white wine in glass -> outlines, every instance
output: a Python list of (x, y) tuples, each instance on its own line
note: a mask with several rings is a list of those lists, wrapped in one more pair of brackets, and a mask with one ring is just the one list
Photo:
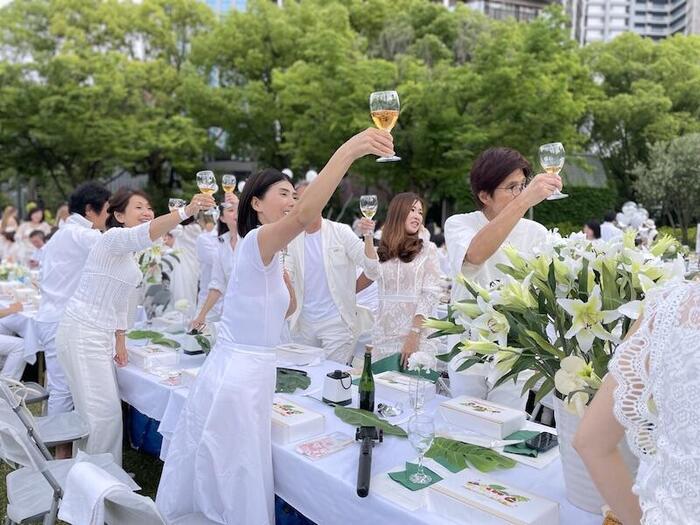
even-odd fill
[[(563, 145), (557, 142), (542, 145), (539, 149), (539, 159), (543, 169), (547, 174), (554, 175), (558, 175), (562, 168), (565, 162), (565, 151)], [(557, 190), (546, 199), (548, 200), (560, 200), (569, 196)]]
[(222, 186), (225, 193), (233, 193), (236, 188), (236, 184), (237, 180), (235, 175), (230, 174), (226, 174), (222, 176)]
[[(370, 98), (370, 110), (372, 119), (376, 127), (391, 133), (398, 119), (400, 110), (400, 103), (397, 91), (381, 91), (371, 93)], [(388, 157), (379, 157), (376, 162), (392, 162), (402, 160), (396, 155)]]
[[(377, 211), (378, 205), (378, 199), (376, 195), (362, 195), (360, 198), (360, 209), (363, 216), (371, 221), (375, 215)], [(371, 233), (366, 233), (365, 237), (371, 236)]]
[[(204, 170), (206, 171), (201, 171), (196, 174), (197, 185), (201, 193), (209, 195), (213, 195), (218, 189), (218, 185), (215, 176), (213, 172), (208, 170)], [(204, 214), (213, 215), (212, 210), (207, 210)]]

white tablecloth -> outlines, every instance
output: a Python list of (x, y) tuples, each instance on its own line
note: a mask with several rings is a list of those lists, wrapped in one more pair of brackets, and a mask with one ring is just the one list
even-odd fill
[[(380, 518), (383, 523), (407, 525), (418, 524), (445, 524), (446, 520), (430, 512), (424, 508), (411, 512), (370, 490), (370, 495), (362, 500), (355, 493), (359, 448), (356, 444), (321, 460), (311, 461), (296, 453), (293, 444), (286, 446), (273, 445), (273, 456), (276, 493), (310, 519), (320, 525), (341, 522), (351, 524), (371, 523)], [(164, 437), (163, 458), (169, 440), (189, 391), (187, 387), (171, 387), (162, 383), (160, 379), (129, 364), (117, 371), (122, 398), (141, 412), (162, 422), (158, 430)], [(490, 476), (556, 501), (560, 502), (560, 523), (564, 525), (600, 525), (602, 517), (585, 512), (571, 505), (565, 498), (563, 476), (559, 459), (541, 470), (519, 464), (513, 469), (492, 472)], [(376, 446), (373, 453), (373, 476), (392, 470), (417, 456), (407, 439), (386, 436), (383, 443)], [(289, 397), (299, 404), (324, 414), (326, 419), (325, 433), (339, 431), (354, 436), (354, 428), (340, 421), (333, 413), (332, 408), (308, 396), (281, 394)], [(328, 371), (337, 368), (337, 364), (324, 363), (314, 367), (303, 367), (312, 379), (312, 385), (303, 394), (313, 393), (322, 387), (323, 378)], [(196, 359), (187, 357), (182, 363), (183, 368), (197, 366)], [(419, 491), (413, 497), (424, 497), (426, 491)], [(426, 408), (429, 412), (439, 400), (437, 399)]]
[[(36, 310), (25, 310), (0, 319), (0, 326), (22, 338), (24, 342), (24, 358), (27, 363), (32, 364), (36, 363), (36, 353), (42, 350), (38, 342), (34, 318), (36, 314)], [(7, 307), (10, 303), (2, 302), (0, 307)]]

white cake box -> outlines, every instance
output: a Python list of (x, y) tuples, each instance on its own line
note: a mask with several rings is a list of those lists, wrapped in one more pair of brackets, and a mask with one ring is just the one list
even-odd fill
[(181, 385), (189, 387), (193, 385), (202, 367), (196, 367), (194, 368), (189, 368), (181, 370)]
[(387, 371), (374, 375), (375, 391), (375, 399), (385, 401), (389, 401), (395, 403), (409, 403), (409, 393), (411, 380), (414, 379), (424, 382), (425, 398), (425, 402), (428, 402), (435, 397), (436, 388), (434, 383), (428, 380), (415, 377), (395, 371)]
[(525, 412), (470, 396), (460, 396), (440, 403), (440, 412), (443, 418), (451, 424), (464, 429), (480, 433), (498, 439), (502, 439), (519, 430), (525, 425), (526, 417)]
[(276, 357), (278, 361), (295, 366), (304, 366), (309, 364), (318, 359), (323, 360), (325, 356), (324, 350), (322, 348), (292, 343), (280, 345), (276, 347)]
[(461, 524), (478, 525), (501, 525), (505, 523), (515, 525), (559, 525), (559, 507), (558, 503), (517, 488), (484, 475), (474, 470), (468, 469), (456, 475), (448, 477), (430, 487), (428, 493), (428, 507), (432, 512)]
[(178, 356), (174, 350), (172, 349), (156, 345), (147, 345), (145, 346), (130, 346), (128, 349), (128, 359), (129, 363), (146, 370), (158, 367), (167, 367), (176, 365)]
[(324, 433), (325, 427), (325, 419), (323, 415), (296, 404), (288, 399), (280, 396), (275, 396), (273, 400), (272, 413), (272, 441), (279, 445), (285, 445), (294, 442), (310, 438)]

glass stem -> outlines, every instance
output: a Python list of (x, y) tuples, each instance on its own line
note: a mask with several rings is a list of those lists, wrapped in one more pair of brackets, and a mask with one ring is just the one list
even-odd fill
[(418, 467), (417, 474), (422, 475), (424, 474), (423, 469), (423, 462), (424, 454), (422, 453), (419, 454), (418, 463)]

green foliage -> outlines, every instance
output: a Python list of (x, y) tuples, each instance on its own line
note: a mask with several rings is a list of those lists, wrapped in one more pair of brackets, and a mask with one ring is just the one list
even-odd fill
[(400, 427), (391, 424), (384, 420), (379, 418), (375, 413), (360, 409), (351, 408), (340, 406), (335, 406), (335, 415), (344, 422), (350, 425), (359, 427), (362, 426), (374, 426), (382, 430), (387, 435), (393, 435), (399, 437), (407, 437), (406, 432)]
[(555, 227), (558, 223), (567, 222), (575, 227), (570, 231), (580, 231), (585, 222), (592, 219), (602, 222), (605, 213), (619, 208), (619, 198), (615, 189), (605, 188), (593, 188), (565, 186), (564, 192), (570, 195), (569, 198), (556, 201), (545, 201), (534, 207), (534, 219), (549, 228)]
[(150, 344), (166, 346), (172, 348), (178, 348), (181, 346), (179, 342), (165, 337), (162, 333), (150, 330), (133, 330), (127, 333), (127, 338), (137, 340), (145, 339), (149, 340)]
[[(670, 235), (677, 239), (679, 242), (683, 242), (682, 239), (682, 231), (680, 228), (676, 228), (669, 226), (662, 226), (658, 228), (659, 235)], [(697, 240), (697, 226), (693, 226), (688, 228), (688, 240), (687, 244), (691, 251), (696, 251), (697, 249), (696, 238)]]
[(507, 469), (512, 468), (517, 464), (514, 460), (500, 454), (488, 448), (483, 447), (442, 437), (436, 437), (431, 447), (425, 455), (437, 461), (447, 468), (452, 472), (458, 472), (469, 466), (472, 466), (482, 472), (489, 472), (499, 469)]
[(311, 382), (310, 377), (301, 371), (283, 368), (277, 368), (276, 385), (275, 393), (294, 393), (297, 389), (306, 390)]

